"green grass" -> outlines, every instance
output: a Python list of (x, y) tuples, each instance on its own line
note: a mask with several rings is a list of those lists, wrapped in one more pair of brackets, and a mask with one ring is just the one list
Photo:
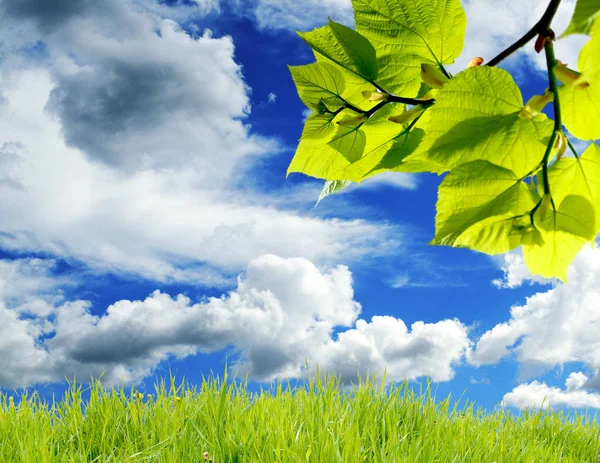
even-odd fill
[[(499, 411), (487, 415), (480, 410), (474, 413), (472, 404), (450, 410), (450, 396), (440, 403), (432, 399), (429, 387), (418, 395), (404, 383), (386, 390), (374, 386), (374, 378), (352, 386), (352, 394), (343, 394), (339, 379), (332, 375), (321, 380), (318, 370), (309, 387), (283, 391), (280, 382), (275, 390), (252, 395), (245, 390), (248, 383), (227, 385), (227, 379), (204, 381), (199, 389), (186, 387), (184, 382), (176, 386), (173, 377), (168, 391), (164, 382), (157, 384), (155, 393), (150, 395), (123, 388), (106, 390), (95, 380), (86, 391), (73, 382), (62, 401), (47, 405), (36, 393), (23, 395), (17, 406), (5, 395), (0, 395), (0, 461), (32, 463), (57, 462), (202, 462), (206, 451), (213, 463), (230, 462), (268, 463), (273, 462), (475, 462), (479, 463), (552, 462), (600, 462), (600, 430), (597, 424), (578, 415), (569, 420), (562, 412), (525, 411), (520, 417)], [(89, 400), (83, 401), (83, 393), (89, 393)]]

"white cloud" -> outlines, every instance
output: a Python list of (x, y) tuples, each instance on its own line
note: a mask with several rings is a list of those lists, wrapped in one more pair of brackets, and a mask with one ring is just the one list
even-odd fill
[[(469, 351), (467, 357), (469, 362), (475, 365), (483, 365), (492, 364), (509, 355), (514, 355), (521, 366), (521, 379), (527, 379), (541, 369), (547, 369), (570, 362), (581, 362), (596, 372), (600, 367), (600, 340), (597, 335), (600, 324), (600, 250), (586, 246), (575, 260), (569, 271), (567, 284), (560, 284), (545, 292), (540, 292), (527, 298), (525, 305), (512, 307), (509, 321), (498, 324), (482, 335), (473, 350)], [(592, 378), (590, 384), (596, 379)]]
[[(51, 61), (33, 64), (12, 59), (0, 78), (0, 140), (0, 192), (1, 232), (0, 246), (17, 251), (42, 251), (82, 261), (99, 272), (127, 273), (162, 282), (184, 282), (222, 286), (252, 259), (272, 252), (282, 256), (303, 256), (320, 263), (360, 258), (368, 253), (386, 253), (399, 243), (388, 238), (391, 227), (355, 220), (325, 220), (297, 213), (300, 203), (286, 191), (278, 191), (283, 207), (244, 185), (244, 172), (259, 158), (279, 150), (278, 142), (252, 134), (242, 120), (248, 112), (248, 89), (235, 58), (231, 38), (213, 38), (209, 33), (193, 40), (169, 20), (158, 18), (125, 2), (111, 1), (98, 10), (91, 1), (77, 14), (45, 18), (44, 33), (36, 32), (51, 48)], [(34, 27), (23, 19), (22, 27)], [(15, 17), (10, 24), (22, 24)]]
[(509, 288), (513, 289), (519, 287), (527, 282), (531, 285), (535, 283), (540, 284), (556, 284), (560, 281), (556, 279), (548, 279), (537, 275), (533, 276), (526, 264), (524, 260), (521, 248), (499, 256), (495, 256), (494, 259), (498, 263), (504, 274), (503, 278), (493, 280), (492, 283), (496, 287), (505, 289)]
[(581, 389), (587, 380), (587, 378), (583, 373), (579, 372), (570, 374), (566, 381), (566, 390), (562, 390), (556, 387), (551, 387), (542, 382), (534, 381), (527, 384), (522, 384), (518, 386), (510, 392), (504, 395), (501, 405), (518, 408), (551, 408), (559, 406), (563, 406), (575, 408), (600, 408), (600, 394), (587, 392)]
[[(328, 372), (340, 376), (345, 387), (358, 380), (357, 371), (363, 376), (377, 373), (379, 378), (387, 366), (387, 381), (397, 381), (429, 375), (434, 381), (446, 381), (454, 377), (453, 365), (460, 362), (469, 344), (466, 327), (457, 320), (445, 320), (435, 323), (414, 322), (409, 330), (402, 320), (391, 317), (373, 317), (370, 323), (358, 318), (362, 307), (354, 299), (351, 273), (342, 265), (323, 271), (302, 257), (285, 259), (272, 255), (266, 255), (253, 260), (238, 280), (237, 288), (219, 298), (209, 298), (197, 303), (180, 294), (174, 299), (158, 290), (142, 301), (121, 300), (109, 306), (103, 315), (92, 315), (90, 302), (82, 300), (63, 302), (58, 289), (62, 282), (49, 285), (47, 281), (52, 265), (39, 260), (5, 263), (0, 267), (1, 287), (14, 296), (35, 293), (38, 299), (47, 299), (48, 310), (33, 317), (21, 317), (20, 301), (0, 305), (0, 387), (19, 387), (62, 380), (64, 376), (86, 378), (106, 372), (102, 380), (108, 384), (139, 381), (150, 374), (160, 362), (170, 356), (184, 357), (198, 353), (217, 352), (231, 345), (242, 357), (232, 368), (232, 373), (259, 381), (282, 380), (289, 378), (305, 379), (308, 373), (302, 370), (306, 357), (313, 369), (316, 363)], [(334, 327), (350, 327), (355, 323), (356, 327), (340, 333), (336, 341), (330, 336)], [(30, 280), (29, 287), (23, 289), (21, 279), (26, 275)]]
[(353, 25), (353, 15), (349, 0), (304, 0), (300, 2), (292, 0), (260, 0), (256, 2), (250, 2), (246, 0), (238, 0), (237, 5), (240, 13), (253, 8), (254, 17), (259, 28), (264, 29), (270, 29), (307, 30), (325, 24), (329, 16), (336, 21), (351, 26)]
[[(482, 56), (487, 63), (494, 57), (524, 35), (543, 15), (548, 3), (535, 0), (505, 0), (501, 2), (490, 0), (469, 0), (463, 3), (467, 16), (467, 28), (464, 51), (462, 55), (450, 69), (457, 72), (465, 68), (470, 60), (477, 56)], [(577, 63), (578, 51), (586, 40), (585, 36), (570, 36), (555, 43), (556, 57), (575, 68)], [(566, 29), (574, 10), (575, 0), (563, 0), (560, 5), (552, 25), (557, 37)], [(537, 54), (534, 49), (534, 40), (514, 55), (525, 57), (539, 70), (544, 70), (546, 66), (544, 54)], [(508, 64), (513, 60), (509, 59)]]

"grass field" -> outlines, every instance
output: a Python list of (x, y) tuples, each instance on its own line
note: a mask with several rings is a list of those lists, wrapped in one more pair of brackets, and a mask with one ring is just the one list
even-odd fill
[[(417, 394), (404, 383), (391, 387), (389, 393), (374, 386), (374, 378), (360, 381), (350, 394), (341, 392), (339, 378), (320, 375), (318, 370), (309, 387), (283, 391), (281, 383), (275, 389), (252, 395), (245, 391), (246, 384), (229, 384), (209, 377), (199, 388), (189, 388), (182, 382), (178, 387), (172, 377), (168, 390), (164, 382), (157, 384), (154, 394), (144, 394), (125, 388), (106, 390), (96, 380), (87, 391), (72, 382), (64, 399), (51, 405), (41, 400), (37, 394), (23, 395), (17, 405), (6, 395), (0, 396), (0, 459), (1, 463), (88, 462), (261, 462), (456, 462), (498, 463), (535, 462), (600, 462), (600, 428), (594, 421), (580, 415), (568, 416), (561, 412), (526, 411), (519, 417), (500, 411), (490, 414), (474, 412), (472, 404), (450, 410), (450, 398), (435, 403), (429, 388)], [(89, 393), (89, 400), (83, 400), (83, 394)]]

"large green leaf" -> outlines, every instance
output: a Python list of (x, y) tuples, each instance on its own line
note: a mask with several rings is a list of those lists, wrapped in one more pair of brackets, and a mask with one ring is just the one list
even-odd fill
[[(356, 117), (358, 114), (348, 109), (341, 112), (328, 122), (329, 127), (333, 127), (333, 133), (327, 137), (317, 138), (303, 135), (301, 139), (295, 155), (288, 169), (288, 174), (292, 172), (300, 172), (313, 177), (329, 180), (347, 180), (358, 182), (362, 180), (371, 168), (377, 164), (393, 146), (397, 138), (405, 129), (402, 125), (391, 122), (387, 119), (392, 113), (397, 112), (401, 105), (395, 105), (389, 104), (381, 109), (365, 122), (351, 126), (339, 125), (338, 122)], [(355, 163), (359, 163), (360, 168), (350, 168)]]
[(334, 111), (344, 106), (346, 102), (363, 109), (370, 109), (375, 103), (365, 100), (361, 91), (370, 90), (375, 90), (375, 87), (367, 82), (362, 78), (342, 69), (335, 65), (325, 62), (316, 62), (308, 65), (298, 66), (288, 66), (295, 82), (299, 96), (307, 106), (317, 112), (321, 112), (324, 104), (327, 109)]
[(577, 0), (574, 14), (569, 25), (561, 37), (564, 37), (573, 34), (589, 34), (593, 23), (596, 18), (600, 17), (600, 2), (597, 0)]
[(427, 171), (442, 173), (465, 163), (477, 160), (485, 160), (513, 171), (518, 177), (523, 177), (537, 166), (542, 159), (554, 125), (542, 112), (529, 119), (519, 116), (524, 103), (518, 87), (508, 72), (494, 67), (472, 67), (458, 74), (437, 92), (435, 104), (425, 112), (418, 125), (425, 131), (425, 138), (414, 154), (406, 159), (405, 171)]
[(578, 67), (582, 75), (579, 80), (569, 83), (565, 83), (559, 88), (559, 92), (563, 123), (574, 136), (583, 140), (591, 140), (600, 139), (600, 21), (595, 21), (593, 26), (591, 39), (580, 52)]
[(573, 158), (562, 158), (551, 166), (548, 171), (552, 195), (555, 203), (560, 203), (569, 195), (578, 195), (583, 197), (589, 201), (594, 207), (595, 224), (595, 233), (600, 232), (600, 149), (599, 145), (591, 144), (579, 159)]
[(463, 48), (466, 25), (466, 16), (459, 0), (352, 0), (355, 16), (356, 30), (366, 37), (377, 49), (378, 83), (387, 91), (407, 97), (416, 97), (421, 82), (420, 75), (421, 63), (432, 63), (451, 64), (460, 54)]
[(328, 25), (309, 32), (298, 32), (299, 36), (315, 51), (337, 64), (355, 73), (368, 81), (372, 81), (377, 77), (376, 54), (375, 49), (368, 40), (359, 33), (343, 25), (334, 22), (330, 19)]
[(593, 205), (584, 197), (577, 195), (568, 195), (559, 203), (556, 211), (551, 207), (544, 219), (540, 207), (534, 215), (534, 222), (540, 238), (538, 242), (523, 245), (523, 251), (525, 262), (532, 273), (548, 278), (557, 277), (566, 282), (568, 268), (585, 243), (595, 238), (595, 222)]
[(519, 246), (529, 218), (528, 212), (532, 210), (539, 200), (537, 193), (530, 191), (527, 185), (511, 170), (497, 166), (487, 161), (474, 161), (458, 167), (448, 174), (439, 187), (436, 222), (436, 234), (431, 244), (465, 247), (490, 254), (504, 253)]

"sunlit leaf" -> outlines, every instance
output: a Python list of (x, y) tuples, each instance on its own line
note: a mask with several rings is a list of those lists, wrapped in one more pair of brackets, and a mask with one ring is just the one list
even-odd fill
[(594, 20), (600, 16), (600, 2), (597, 0), (577, 0), (574, 14), (569, 25), (561, 37), (564, 37), (573, 34), (590, 34), (591, 28)]
[(369, 41), (358, 32), (347, 27), (341, 24), (336, 23), (330, 19), (328, 25), (309, 32), (298, 32), (299, 36), (315, 51), (337, 64), (359, 75), (368, 81), (372, 81), (377, 77), (376, 54), (375, 50)]
[(558, 205), (557, 210), (552, 209), (545, 219), (541, 219), (539, 208), (534, 215), (534, 222), (543, 243), (523, 244), (524, 259), (528, 267), (533, 274), (548, 278), (557, 277), (566, 282), (568, 268), (585, 243), (589, 241), (595, 237), (595, 222), (593, 206), (585, 197), (577, 195), (568, 195)]
[(355, 14), (356, 30), (369, 39), (377, 50), (378, 83), (387, 91), (409, 97), (416, 96), (421, 84), (420, 72), (422, 63), (451, 64), (460, 54), (463, 48), (466, 25), (466, 16), (459, 0), (413, 0), (409, 1), (397, 0), (352, 0)]
[(418, 125), (425, 131), (425, 137), (415, 154), (407, 159), (406, 171), (417, 171), (421, 170), (442, 173), (465, 163), (477, 160), (485, 160), (511, 170), (518, 176), (524, 176), (541, 162), (554, 124), (543, 114), (523, 119), (519, 115), (523, 107), (523, 100), (519, 89), (508, 72), (494, 67), (472, 67), (460, 73), (436, 93), (436, 104), (426, 111)]
[(564, 83), (559, 89), (560, 102), (562, 111), (562, 120), (567, 129), (576, 137), (583, 140), (591, 140), (600, 139), (600, 21), (595, 21), (592, 31), (592, 37), (582, 50), (580, 54), (578, 66), (582, 78), (569, 84)]
[(532, 192), (528, 187), (514, 172), (486, 161), (474, 161), (458, 167), (448, 174), (439, 188), (436, 221), (436, 234), (432, 244), (466, 247), (490, 254), (504, 253), (521, 245), (522, 236), (529, 224), (526, 216), (523, 221), (518, 219), (531, 211), (539, 200), (537, 193)]

